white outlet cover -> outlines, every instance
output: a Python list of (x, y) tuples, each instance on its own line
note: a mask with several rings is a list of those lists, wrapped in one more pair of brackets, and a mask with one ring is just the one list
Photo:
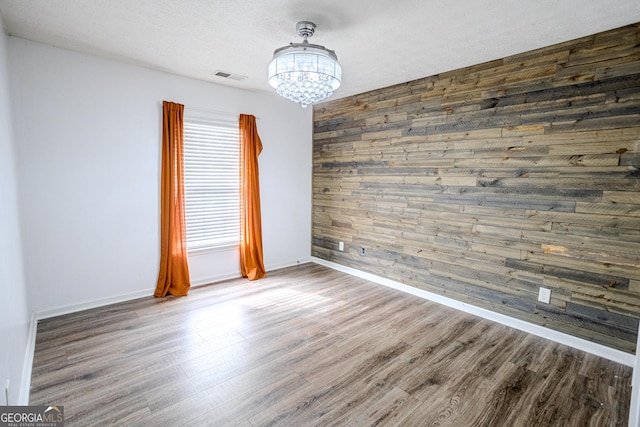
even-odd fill
[(539, 292), (538, 301), (548, 304), (550, 303), (551, 291), (550, 289), (540, 287)]
[(344, 251), (344, 242), (340, 241), (339, 244), (339, 251)]

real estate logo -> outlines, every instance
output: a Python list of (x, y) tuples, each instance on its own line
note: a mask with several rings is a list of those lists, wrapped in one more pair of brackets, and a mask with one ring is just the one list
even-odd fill
[(0, 427), (64, 427), (64, 415), (63, 406), (0, 406)]

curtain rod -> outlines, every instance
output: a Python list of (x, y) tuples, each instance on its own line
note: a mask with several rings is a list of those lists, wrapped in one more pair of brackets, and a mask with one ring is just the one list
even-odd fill
[[(202, 108), (194, 107), (186, 105), (185, 104), (185, 108), (199, 112), (209, 113), (222, 115), (235, 117), (239, 117), (240, 114), (245, 114), (243, 113), (231, 113), (227, 111), (214, 110)], [(257, 116), (255, 116), (257, 120), (261, 119)]]

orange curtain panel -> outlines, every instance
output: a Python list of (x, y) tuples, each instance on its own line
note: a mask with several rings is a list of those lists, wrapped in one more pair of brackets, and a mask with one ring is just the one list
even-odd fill
[(241, 220), (240, 263), (242, 276), (255, 281), (266, 276), (263, 259), (259, 182), (258, 157), (262, 149), (262, 144), (257, 131), (256, 119), (253, 115), (244, 115), (240, 115), (239, 123), (241, 152), (240, 192), (241, 208)]
[(184, 111), (184, 105), (163, 101), (163, 108), (161, 195), (161, 213), (160, 217), (161, 247), (159, 273), (157, 285), (154, 297), (164, 297), (168, 294), (176, 296), (186, 296), (190, 287), (190, 282), (187, 257), (186, 226), (184, 203), (183, 123)]

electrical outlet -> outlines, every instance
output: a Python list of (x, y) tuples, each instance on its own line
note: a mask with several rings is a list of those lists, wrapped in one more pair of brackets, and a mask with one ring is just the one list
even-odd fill
[(340, 241), (339, 244), (339, 251), (344, 251), (344, 242)]
[(548, 304), (550, 303), (551, 291), (550, 289), (540, 287), (539, 292), (538, 301)]
[(363, 257), (365, 254), (365, 248), (363, 247), (361, 247), (360, 253)]

